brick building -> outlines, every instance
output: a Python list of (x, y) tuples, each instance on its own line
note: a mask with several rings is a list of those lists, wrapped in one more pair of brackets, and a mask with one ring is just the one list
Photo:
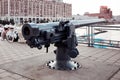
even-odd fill
[(88, 13), (88, 12), (83, 15), (85, 15), (93, 17), (103, 18), (107, 19), (111, 19), (112, 17), (112, 11), (110, 10), (111, 9), (106, 6), (101, 6), (100, 8), (100, 12), (98, 13)]
[(70, 18), (72, 15), (72, 6), (71, 4), (63, 3), (63, 1), (61, 0), (0, 0), (0, 13), (1, 19), (13, 19), (17, 22), (18, 22), (31, 19), (33, 21), (39, 20), (42, 19), (46, 19), (55, 20)]

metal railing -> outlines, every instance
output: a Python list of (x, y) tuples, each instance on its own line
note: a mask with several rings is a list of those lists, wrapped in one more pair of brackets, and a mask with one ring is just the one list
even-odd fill
[[(86, 44), (90, 47), (94, 47), (105, 48), (113, 47), (111, 48), (120, 48), (120, 39), (119, 35), (120, 31), (120, 25), (101, 25), (103, 26), (98, 25), (94, 25), (92, 26), (88, 26), (85, 28), (83, 27), (82, 29), (87, 29), (84, 31), (86, 31), (84, 35), (80, 35), (77, 37), (78, 41), (78, 43), (82, 44)], [(112, 36), (116, 36), (119, 38), (117, 40), (112, 38), (111, 39), (103, 38), (104, 36), (109, 35), (110, 31), (115, 31), (112, 33), (117, 32), (119, 33), (117, 35), (117, 33), (114, 35), (110, 35)], [(98, 35), (104, 35), (101, 37), (95, 37)]]

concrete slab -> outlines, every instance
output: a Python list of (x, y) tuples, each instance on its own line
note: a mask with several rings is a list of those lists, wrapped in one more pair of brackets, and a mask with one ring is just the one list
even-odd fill
[(49, 54), (43, 54), (40, 56), (35, 57), (27, 59), (20, 61), (16, 61), (9, 63), (1, 65), (0, 64), (0, 68), (4, 69), (11, 72), (19, 74), (31, 79), (36, 80), (107, 80), (111, 78), (111, 76), (112, 76), (117, 72), (119, 68), (118, 66), (114, 66), (109, 64), (106, 64), (98, 62), (92, 61), (88, 59), (81, 59), (79, 55), (75, 60), (81, 64), (82, 64), (82, 68), (79, 69), (74, 71), (64, 71), (56, 70), (52, 70), (47, 67), (46, 68), (46, 63), (50, 60), (55, 59), (55, 54), (51, 53), (47, 53)]

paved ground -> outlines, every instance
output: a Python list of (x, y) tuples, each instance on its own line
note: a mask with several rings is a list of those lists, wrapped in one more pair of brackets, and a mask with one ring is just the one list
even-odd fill
[[(6, 41), (0, 41), (0, 65), (10, 63), (8, 62), (18, 61), (33, 57), (43, 54), (48, 54), (46, 53), (45, 53), (45, 49), (40, 50), (36, 49), (32, 49), (27, 46), (26, 44), (20, 43), (9, 43)], [(91, 52), (92, 52), (92, 48), (91, 50), (90, 48), (91, 51), (89, 51), (89, 48), (88, 47), (86, 51), (86, 48), (85, 50), (83, 46), (79, 46), (77, 47), (81, 50), (80, 52), (81, 58), (88, 58), (94, 61), (98, 61), (103, 62), (107, 64), (112, 64), (120, 66), (120, 50), (110, 50), (112, 49), (108, 50), (104, 49), (104, 50), (102, 49), (103, 52), (100, 51), (102, 50), (100, 49), (96, 50), (98, 51), (93, 51), (94, 52), (92, 53), (88, 53)], [(7, 70), (0, 69), (0, 80), (32, 80), (27, 78), (23, 76), (21, 76), (21, 75), (6, 71)], [(118, 71), (115, 75), (111, 76), (111, 79), (109, 80), (120, 80), (120, 71)], [(52, 50), (51, 52), (50, 50), (54, 48), (53, 45), (49, 50), (50, 52), (51, 54)], [(100, 52), (99, 53), (99, 54), (96, 53)]]

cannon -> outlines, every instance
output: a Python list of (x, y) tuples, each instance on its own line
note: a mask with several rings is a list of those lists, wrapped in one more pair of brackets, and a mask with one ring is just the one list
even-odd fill
[(24, 38), (25, 39), (27, 44), (32, 48), (35, 48), (42, 49), (42, 45), (43, 46), (46, 48), (46, 52), (48, 52), (48, 48), (50, 47), (50, 44), (54, 44), (55, 48), (56, 46), (57, 48), (58, 49), (54, 50), (54, 52), (56, 55), (56, 60), (49, 61), (47, 64), (48, 67), (52, 69), (63, 70), (75, 70), (80, 68), (82, 66), (77, 62), (70, 59), (72, 58), (76, 58), (79, 54), (79, 52), (77, 48), (76, 47), (78, 44), (75, 32), (75, 28), (77, 28), (81, 26), (84, 26), (97, 23), (106, 21), (102, 19), (94, 19), (92, 20), (75, 20), (67, 21), (53, 22), (37, 24), (33, 23), (24, 24), (22, 28), (22, 34)]

